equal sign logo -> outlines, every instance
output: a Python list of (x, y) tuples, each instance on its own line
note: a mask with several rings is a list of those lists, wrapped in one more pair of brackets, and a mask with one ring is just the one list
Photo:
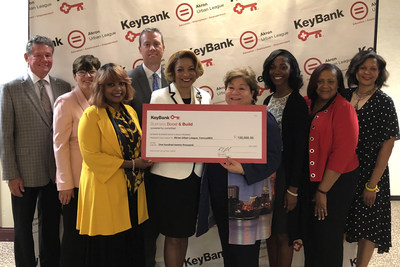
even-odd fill
[(75, 30), (71, 32), (70, 33), (68, 36), (68, 42), (70, 46), (77, 49), (82, 47), (85, 43), (86, 42), (86, 38), (84, 34), (80, 31), (79, 30)]
[(309, 75), (311, 75), (314, 70), (320, 65), (321, 65), (321, 61), (319, 59), (315, 58), (309, 58), (304, 64), (304, 68), (305, 72)]
[(193, 14), (193, 9), (190, 4), (185, 3), (181, 3), (176, 9), (176, 15), (179, 20), (185, 22), (189, 21), (192, 18)]
[(240, 38), (240, 42), (243, 48), (247, 49), (251, 49), (255, 47), (257, 45), (258, 41), (257, 35), (253, 32), (251, 31), (247, 31), (243, 33)]
[(352, 6), (350, 12), (352, 17), (357, 20), (361, 20), (365, 18), (368, 14), (368, 7), (365, 3), (361, 2), (355, 2)]

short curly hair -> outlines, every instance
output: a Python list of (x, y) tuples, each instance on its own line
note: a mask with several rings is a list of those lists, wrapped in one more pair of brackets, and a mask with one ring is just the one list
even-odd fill
[(249, 67), (244, 67), (242, 68), (236, 68), (229, 71), (228, 71), (224, 77), (224, 81), (225, 89), (226, 90), (229, 84), (233, 79), (238, 78), (243, 78), (250, 88), (250, 91), (252, 94), (253, 103), (256, 103), (258, 94), (259, 93), (259, 89), (256, 78), (255, 72)]
[(195, 71), (197, 76), (197, 78), (203, 75), (204, 71), (204, 68), (201, 62), (198, 57), (197, 57), (193, 51), (184, 49), (186, 50), (181, 50), (171, 55), (171, 56), (168, 61), (167, 65), (164, 71), (165, 76), (166, 80), (170, 83), (175, 82), (175, 68), (177, 61), (183, 58), (188, 58), (193, 60), (193, 63), (195, 67)]

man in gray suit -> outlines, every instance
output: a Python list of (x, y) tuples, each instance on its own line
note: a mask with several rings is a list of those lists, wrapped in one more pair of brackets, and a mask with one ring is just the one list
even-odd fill
[(161, 63), (165, 48), (163, 36), (161, 32), (156, 28), (145, 28), (141, 33), (139, 37), (139, 51), (143, 58), (143, 64), (128, 72), (129, 77), (132, 79), (132, 85), (135, 90), (134, 98), (131, 103), (131, 105), (137, 113), (139, 118), (140, 124), (142, 124), (142, 105), (146, 103), (150, 103), (151, 93), (155, 90), (168, 86), (168, 84), (164, 76), (164, 70)]
[[(138, 115), (141, 126), (142, 124), (142, 105), (150, 102), (152, 91), (168, 86), (168, 84), (164, 76), (164, 70), (161, 63), (165, 48), (163, 36), (161, 32), (156, 28), (145, 28), (141, 33), (139, 37), (139, 51), (143, 58), (143, 64), (128, 72), (129, 77), (132, 79), (132, 85), (135, 90), (134, 100), (129, 104), (134, 108)], [(140, 226), (137, 234), (137, 238), (143, 239), (144, 245), (143, 250), (144, 248), (145, 266), (148, 267), (155, 267), (156, 241), (159, 234), (152, 221), (151, 196), (152, 196), (151, 189), (151, 181), (149, 181), (147, 171), (144, 178), (145, 183), (149, 214), (150, 218)]]
[(32, 232), (32, 223), (37, 202), (39, 226), (39, 255), (41, 267), (54, 267), (59, 265), (60, 246), (59, 233), (59, 227), (61, 207), (55, 183), (55, 163), (53, 149), (52, 107), (55, 99), (71, 89), (68, 83), (60, 79), (47, 75), (52, 68), (54, 47), (53, 43), (49, 38), (41, 36), (34, 36), (28, 42), (24, 56), (28, 66), (27, 74), (0, 86), (0, 156), (2, 172), (2, 179), (7, 181), (11, 193), (14, 224), (14, 243), (15, 261), (17, 267), (32, 267), (36, 265)]

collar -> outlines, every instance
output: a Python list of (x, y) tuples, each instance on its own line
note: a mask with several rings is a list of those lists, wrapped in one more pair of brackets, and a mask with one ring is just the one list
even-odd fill
[[(29, 67), (28, 68), (28, 74), (35, 85), (39, 80), (41, 80), (37, 75), (33, 73)], [(48, 73), (43, 79), (43, 80), (47, 81), (48, 84), (50, 84), (50, 80), (49, 75)]]
[[(147, 78), (148, 78), (149, 80), (150, 76), (151, 78), (154, 72), (145, 66), (144, 62), (142, 65), (145, 72)], [(157, 77), (161, 77), (161, 64), (160, 66), (156, 72), (155, 73), (159, 76)]]
[[(174, 82), (170, 84), (169, 83), (168, 89), (171, 97), (175, 103), (176, 104), (184, 104), (184, 103), (178, 89), (176, 87)], [(193, 86), (192, 85), (191, 92), (191, 104), (201, 104), (202, 100), (202, 96), (200, 90), (197, 88)]]

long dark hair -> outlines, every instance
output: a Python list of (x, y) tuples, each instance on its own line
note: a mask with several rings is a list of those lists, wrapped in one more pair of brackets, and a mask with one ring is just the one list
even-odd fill
[(302, 76), (300, 73), (300, 69), (298, 63), (296, 59), (289, 51), (282, 49), (277, 49), (272, 52), (266, 59), (263, 65), (263, 69), (262, 76), (266, 87), (270, 89), (272, 92), (276, 92), (276, 87), (271, 78), (269, 74), (269, 71), (273, 62), (278, 56), (282, 56), (288, 59), (290, 66), (289, 85), (291, 89), (299, 91), (303, 85), (303, 81)]

